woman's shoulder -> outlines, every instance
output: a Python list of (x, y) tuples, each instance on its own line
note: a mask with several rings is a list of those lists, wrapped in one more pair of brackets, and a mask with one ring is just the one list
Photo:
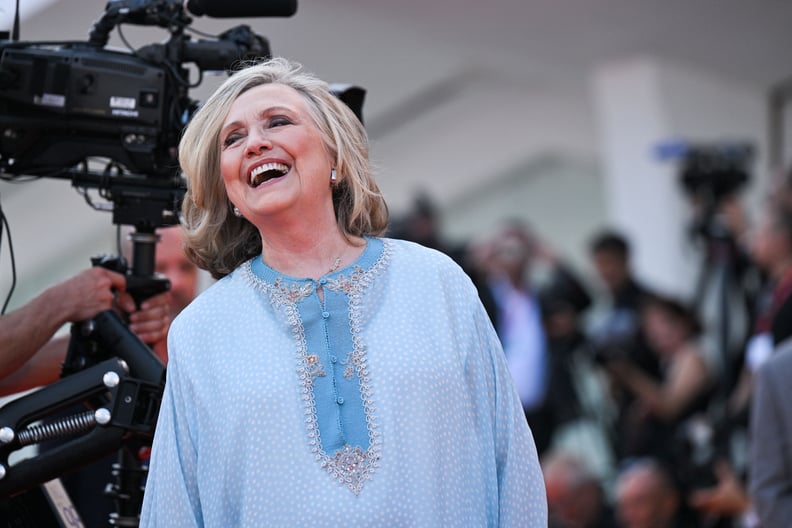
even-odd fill
[(391, 274), (400, 276), (414, 283), (433, 284), (444, 289), (450, 288), (469, 293), (474, 289), (470, 277), (463, 269), (451, 256), (436, 249), (430, 248), (411, 241), (396, 239), (386, 239), (386, 247), (390, 246), (391, 262), (390, 266)]
[(215, 281), (195, 297), (191, 303), (180, 312), (179, 317), (192, 318), (199, 317), (201, 313), (209, 309), (213, 311), (220, 309), (223, 305), (237, 302), (239, 291), (245, 284), (244, 264), (231, 273)]
[(399, 264), (417, 266), (425, 266), (429, 265), (441, 269), (461, 269), (455, 261), (448, 255), (436, 249), (425, 246), (408, 240), (387, 238), (383, 240), (388, 248), (389, 247), (395, 259)]

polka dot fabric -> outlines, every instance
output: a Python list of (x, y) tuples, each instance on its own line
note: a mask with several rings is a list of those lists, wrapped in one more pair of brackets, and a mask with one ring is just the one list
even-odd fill
[(355, 265), (383, 266), (353, 301), (369, 379), (370, 421), (377, 428), (378, 463), (356, 494), (328, 474), (312, 445), (305, 402), (306, 386), (300, 379), (300, 356), (292, 322), (278, 303), (249, 280), (250, 262), (210, 287), (174, 320), (169, 337), (169, 360), (166, 386), (156, 431), (140, 526), (145, 527), (469, 527), (547, 527), (545, 491), (535, 448), (494, 331), (468, 277), (448, 256), (412, 243), (388, 239), (370, 239), (365, 256), (374, 244), (382, 254), (375, 264), (360, 261), (338, 274), (351, 274)]

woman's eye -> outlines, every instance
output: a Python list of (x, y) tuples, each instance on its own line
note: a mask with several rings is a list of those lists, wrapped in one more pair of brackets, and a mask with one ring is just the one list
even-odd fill
[(287, 125), (291, 124), (291, 122), (288, 118), (281, 116), (275, 116), (277, 117), (273, 117), (270, 121), (270, 125), (271, 127), (275, 127)]
[(231, 134), (227, 136), (223, 142), (223, 146), (227, 147), (233, 144), (238, 141), (241, 137), (241, 135), (237, 134)]

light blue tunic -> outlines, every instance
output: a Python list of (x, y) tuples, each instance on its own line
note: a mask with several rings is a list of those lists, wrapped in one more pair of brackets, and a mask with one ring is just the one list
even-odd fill
[(169, 337), (167, 381), (153, 445), (140, 526), (145, 527), (496, 527), (547, 527), (545, 490), (535, 448), (496, 335), (468, 277), (448, 256), (406, 241), (370, 238), (363, 254), (353, 265), (316, 280), (284, 277), (254, 258), (206, 290), (174, 320)]

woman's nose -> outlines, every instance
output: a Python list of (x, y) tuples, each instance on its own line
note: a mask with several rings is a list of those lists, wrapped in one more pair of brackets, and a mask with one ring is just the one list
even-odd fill
[(264, 151), (271, 149), (272, 145), (266, 134), (260, 131), (253, 132), (248, 136), (247, 149), (247, 156), (254, 156), (259, 154)]

